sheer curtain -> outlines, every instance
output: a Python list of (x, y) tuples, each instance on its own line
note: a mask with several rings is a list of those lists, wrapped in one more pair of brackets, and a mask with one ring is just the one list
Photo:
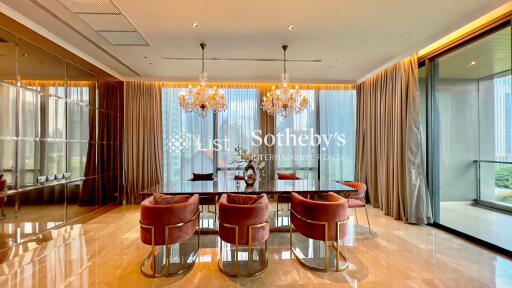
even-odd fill
[[(356, 95), (355, 90), (319, 90), (319, 97), (320, 127), (320, 135), (325, 135), (324, 137), (333, 137), (328, 144), (323, 141), (320, 147), (320, 178), (324, 179), (348, 181), (354, 180), (355, 160), (355, 138), (356, 134), (355, 130), (356, 126), (355, 122), (356, 110)], [(344, 143), (337, 140), (344, 139)]]
[(198, 113), (193, 112), (187, 113), (179, 106), (179, 93), (186, 90), (183, 88), (163, 88), (162, 93), (162, 114), (164, 146), (164, 181), (180, 181), (190, 179), (193, 173), (210, 173), (214, 172), (214, 155), (212, 147), (213, 137), (213, 116), (210, 112), (205, 118), (201, 118)]
[[(309, 140), (307, 145), (298, 145), (298, 141), (302, 134), (310, 138), (312, 135), (316, 134), (317, 120), (316, 121), (317, 113), (315, 90), (302, 90), (302, 95), (306, 95), (310, 102), (308, 108), (302, 112), (288, 117), (276, 116), (276, 142), (280, 134), (283, 139), (281, 145), (276, 144), (275, 159), (276, 172), (295, 172), (300, 178), (316, 178), (318, 169), (318, 146), (309, 145)], [(290, 142), (286, 143), (287, 134)], [(295, 138), (296, 143), (292, 143)]]
[(236, 169), (236, 165), (232, 164), (238, 158), (233, 150), (238, 146), (248, 150), (257, 149), (257, 147), (253, 146), (252, 135), (254, 130), (260, 129), (259, 120), (260, 107), (259, 106), (259, 93), (257, 89), (224, 89), (228, 106), (226, 111), (217, 114), (217, 139), (222, 140), (223, 149), (218, 152), (218, 161), (217, 165), (219, 170), (230, 169)]

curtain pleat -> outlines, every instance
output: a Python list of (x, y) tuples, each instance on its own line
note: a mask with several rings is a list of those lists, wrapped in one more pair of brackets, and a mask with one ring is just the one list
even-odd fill
[(385, 70), (356, 86), (357, 94), (357, 118), (356, 177), (359, 181), (367, 183), (370, 199), (373, 206), (382, 209), (385, 215), (390, 215), (395, 219), (418, 224), (428, 223), (432, 221), (430, 202), (423, 163), (419, 117), (419, 95), (417, 57), (413, 56)]
[[(275, 117), (260, 109), (260, 128), (262, 132), (262, 139), (267, 135), (276, 135)], [(276, 174), (275, 161), (271, 160), (268, 156), (265, 161), (265, 170), (266, 172), (265, 179), (274, 179)], [(270, 146), (264, 145), (260, 145), (259, 149), (260, 149), (259, 153), (266, 155), (275, 155), (276, 150), (274, 145)], [(264, 96), (273, 89), (271, 87), (260, 87), (259, 92), (259, 103), (260, 107)]]
[(125, 199), (126, 203), (136, 203), (138, 198), (138, 194), (150, 187), (161, 183), (163, 174), (163, 142), (162, 119), (162, 86), (156, 83), (138, 82), (126, 82), (125, 87), (125, 127), (124, 140), (125, 175), (126, 179), (125, 192)]

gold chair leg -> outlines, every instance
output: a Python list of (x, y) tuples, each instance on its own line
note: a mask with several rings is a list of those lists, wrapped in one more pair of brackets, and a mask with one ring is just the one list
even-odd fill
[(368, 224), (370, 235), (370, 236), (372, 235), (370, 221), (367, 210), (366, 205), (364, 207), (366, 214)]
[[(290, 238), (289, 236), (290, 240), (290, 252), (294, 251), (293, 250), (293, 245), (292, 247), (293, 239), (293, 226), (290, 221)], [(293, 253), (291, 253), (290, 258), (291, 260), (293, 257)]]
[(324, 241), (325, 249), (325, 272), (328, 272), (329, 270), (329, 252), (328, 241)]
[(247, 273), (250, 274), (250, 269), (252, 261), (252, 244), (251, 246), (252, 239), (251, 231), (249, 228), (249, 234), (248, 251), (248, 258), (247, 269)]
[(336, 245), (337, 243), (336, 252), (336, 271), (339, 271), (339, 246), (340, 232), (339, 225), (337, 225), (336, 230)]
[(325, 272), (328, 272), (329, 270), (329, 255), (328, 238), (329, 232), (328, 223), (325, 223), (325, 242), (324, 240), (325, 248), (324, 246), (325, 252)]
[(156, 253), (154, 243), (152, 246), (152, 259), (153, 263), (152, 261), (153, 269), (153, 277), (156, 278), (156, 270), (157, 266), (156, 259)]
[(239, 265), (238, 252), (238, 228), (237, 230), (237, 234), (235, 248), (235, 257), (236, 267), (236, 271), (237, 277), (240, 277)]

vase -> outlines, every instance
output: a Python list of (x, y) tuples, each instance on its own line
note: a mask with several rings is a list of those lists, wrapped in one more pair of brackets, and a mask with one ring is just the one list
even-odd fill
[(257, 172), (255, 167), (252, 162), (253, 161), (249, 161), (245, 167), (243, 171), (244, 179), (246, 186), (253, 186), (255, 183), (257, 179)]

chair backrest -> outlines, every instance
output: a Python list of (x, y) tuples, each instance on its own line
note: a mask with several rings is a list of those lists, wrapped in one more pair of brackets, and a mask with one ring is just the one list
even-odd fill
[(191, 237), (194, 233), (199, 219), (194, 219), (199, 210), (199, 196), (196, 194), (189, 198), (188, 201), (176, 204), (166, 205), (155, 205), (152, 196), (141, 203), (140, 213), (141, 235), (141, 241), (146, 244), (152, 245), (151, 228), (144, 228), (148, 225), (154, 228), (154, 245), (165, 245), (165, 226), (174, 225), (182, 223), (187, 223), (178, 227), (168, 229), (168, 244), (172, 244), (179, 243)]
[[(328, 227), (328, 240), (331, 241), (336, 239), (337, 235), (337, 223), (342, 222), (348, 219), (348, 201), (335, 193), (329, 192), (323, 197), (326, 201), (320, 201), (308, 200), (296, 193), (292, 193), (291, 200), (291, 220), (297, 231), (309, 238), (317, 240), (325, 240), (325, 226), (318, 222), (327, 223)], [(339, 225), (343, 229), (341, 237), (345, 234), (345, 227), (348, 225)]]
[(279, 180), (302, 180), (302, 178), (298, 177), (295, 172), (289, 173), (283, 173), (280, 172), (276, 173), (276, 178)]
[[(236, 240), (236, 229), (222, 224), (234, 225), (238, 226), (238, 245), (248, 245), (249, 241), (249, 226), (257, 224), (266, 223), (269, 219), (269, 207), (267, 195), (263, 194), (262, 195), (261, 199), (254, 204), (232, 204), (228, 202), (228, 194), (223, 194), (219, 201), (219, 235), (222, 240), (231, 244), (235, 244)], [(269, 226), (268, 224), (261, 227), (252, 229), (253, 234), (252, 243), (255, 244), (265, 241), (269, 235)], [(255, 197), (250, 195), (237, 195), (237, 197)]]
[(361, 200), (361, 201), (365, 202), (365, 197), (367, 190), (367, 185), (363, 183), (359, 182), (344, 182), (343, 185), (350, 187), (357, 190), (357, 193), (354, 193), (350, 195), (350, 198), (355, 199)]

